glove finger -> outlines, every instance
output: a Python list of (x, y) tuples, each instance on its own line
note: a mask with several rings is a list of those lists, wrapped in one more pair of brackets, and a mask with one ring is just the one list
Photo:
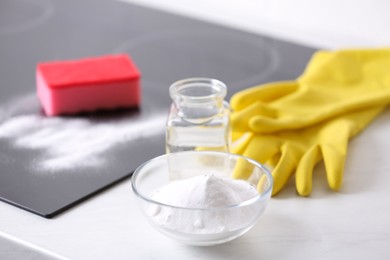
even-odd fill
[[(242, 179), (247, 180), (251, 175), (253, 171), (254, 167), (253, 165), (249, 163), (246, 159), (242, 158), (238, 158), (235, 166), (234, 167), (232, 174), (232, 178), (235, 179)], [(234, 153), (240, 154), (244, 154), (245, 151), (248, 145), (250, 145), (250, 141), (254, 138), (252, 132), (247, 134), (242, 135), (242, 140), (237, 140), (237, 142), (242, 142), (240, 143), (236, 143), (231, 152)]]
[(294, 81), (285, 81), (283, 82), (277, 82), (259, 85), (251, 88), (246, 89), (237, 93), (233, 95), (230, 101), (230, 104), (233, 110), (238, 111), (242, 110), (256, 101), (267, 103), (280, 98), (293, 92), (297, 90), (298, 84)]
[(233, 131), (233, 130), (229, 133), (231, 133), (231, 139), (234, 143), (235, 142), (238, 140), (243, 138), (243, 136), (249, 133), (250, 133), (252, 132), (244, 131)]
[(321, 148), (327, 175), (328, 185), (333, 190), (338, 190), (342, 184), (344, 169), (348, 146), (348, 141), (351, 137), (356, 135), (384, 109), (384, 107), (376, 107), (371, 109), (350, 114), (342, 120), (337, 120), (325, 127), (321, 134)]
[[(301, 113), (300, 111), (285, 111), (291, 114), (280, 116), (278, 110), (270, 107), (266, 104), (262, 104), (261, 112), (253, 113), (253, 116), (249, 118), (249, 129), (257, 133), (272, 133), (283, 130), (289, 130), (302, 128), (333, 119), (335, 117), (343, 116), (346, 114), (361, 114), (363, 110), (367, 110), (362, 114), (367, 114), (366, 118), (374, 118), (384, 109), (380, 107), (389, 104), (390, 96), (390, 90), (380, 90), (380, 91), (373, 93), (360, 94), (360, 96), (356, 95), (348, 100), (347, 101), (337, 102), (332, 105), (323, 106), (324, 109), (317, 111), (313, 110), (311, 115), (305, 115), (306, 112)], [(356, 119), (357, 122), (362, 121), (361, 119)], [(367, 124), (365, 119), (362, 124)]]
[(296, 173), (296, 188), (298, 193), (302, 196), (307, 196), (311, 194), (312, 188), (312, 183), (313, 171), (314, 167), (321, 159), (321, 153), (318, 145), (315, 145), (308, 150), (302, 157), (298, 165)]
[(272, 158), (275, 154), (279, 153), (280, 141), (277, 140), (271, 136), (264, 136), (254, 135), (247, 147), (243, 155), (258, 161), (264, 164), (268, 159)]
[(333, 190), (337, 191), (341, 187), (343, 176), (345, 161), (346, 157), (347, 143), (346, 141), (342, 146), (337, 148), (333, 146), (329, 145), (321, 145), (322, 154), (323, 154), (324, 161), (327, 177), (329, 187)]
[(346, 158), (348, 141), (351, 136), (356, 133), (359, 127), (355, 127), (358, 125), (352, 123), (352, 121), (344, 120), (338, 120), (324, 128), (321, 134), (321, 149), (324, 161), (327, 177), (329, 187), (333, 190), (337, 190), (341, 187), (343, 176), (344, 167)]
[[(245, 132), (247, 133), (240, 133), (242, 134), (238, 137), (237, 135), (233, 140), (234, 140), (230, 147), (230, 152), (238, 154), (243, 154), (253, 135), (253, 133), (249, 132)], [(234, 133), (233, 134), (234, 136)]]
[(258, 101), (255, 101), (250, 105), (242, 110), (232, 113), (231, 118), (231, 123), (233, 131), (241, 131), (241, 132), (250, 130), (249, 125), (250, 119), (257, 116), (274, 117), (275, 117), (276, 113), (273, 109), (266, 106), (262, 103)]
[(277, 194), (287, 183), (290, 178), (293, 174), (297, 166), (298, 160), (300, 156), (300, 151), (293, 146), (289, 143), (285, 143), (285, 144), (281, 146), (281, 151), (280, 149), (281, 154), (278, 162), (272, 172), (272, 175), (274, 179), (273, 195)]
[(301, 121), (299, 118), (290, 118), (286, 117), (282, 118), (274, 117), (269, 117), (258, 115), (252, 117), (249, 121), (249, 127), (252, 132), (263, 134), (272, 133), (283, 130), (288, 130), (292, 129), (299, 128), (301, 124), (302, 119)]
[[(245, 150), (243, 154), (244, 156), (260, 162), (260, 163), (264, 163), (267, 159), (271, 157), (278, 152), (278, 145), (275, 141), (270, 138), (264, 138), (254, 135), (249, 141)], [(253, 171), (253, 166), (248, 165), (248, 163), (244, 160), (238, 160), (236, 165), (233, 171), (233, 178), (238, 179), (248, 179), (251, 175)]]

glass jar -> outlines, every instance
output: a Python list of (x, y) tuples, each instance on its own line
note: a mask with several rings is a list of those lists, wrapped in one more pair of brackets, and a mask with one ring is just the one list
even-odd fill
[(228, 152), (230, 140), (230, 128), (229, 123), (230, 111), (229, 104), (224, 99), (226, 95), (227, 91), (226, 85), (219, 80), (207, 78), (191, 78), (178, 81), (171, 85), (169, 89), (170, 95), (173, 101), (167, 121), (166, 132), (166, 153), (194, 150), (211, 150)]

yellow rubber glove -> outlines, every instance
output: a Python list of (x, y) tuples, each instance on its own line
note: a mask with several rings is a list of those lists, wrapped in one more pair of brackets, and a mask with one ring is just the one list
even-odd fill
[(390, 49), (372, 49), (370, 50), (359, 50), (319, 51), (312, 58), (302, 76), (295, 81), (279, 82), (262, 85), (247, 89), (237, 93), (231, 99), (231, 107), (235, 112), (232, 116), (232, 127), (238, 131), (250, 131), (258, 133), (271, 133), (287, 129), (298, 129), (312, 125), (346, 113), (370, 107), (377, 107), (390, 103)]
[[(377, 107), (344, 115), (304, 129), (283, 131), (272, 134), (259, 134), (251, 133), (245, 137), (243, 141), (237, 146), (233, 147), (233, 152), (243, 155), (269, 165), (273, 168), (272, 173), (274, 180), (273, 194), (277, 193), (284, 187), (291, 176), (295, 173), (296, 187), (298, 193), (303, 196), (309, 195), (312, 190), (312, 183), (313, 169), (316, 164), (323, 159), (325, 165), (329, 187), (333, 190), (338, 190), (342, 183), (344, 167), (347, 151), (348, 140), (364, 129), (385, 107)], [(247, 178), (245, 170), (236, 169), (234, 178)]]

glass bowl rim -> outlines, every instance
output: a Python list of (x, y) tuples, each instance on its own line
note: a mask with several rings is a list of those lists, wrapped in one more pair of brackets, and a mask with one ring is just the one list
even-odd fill
[[(262, 164), (257, 161), (242, 155), (224, 152), (214, 151), (181, 151), (183, 152), (170, 153), (161, 155), (148, 160), (143, 163), (136, 168), (131, 177), (131, 182), (132, 188), (135, 194), (140, 198), (150, 203), (158, 205), (164, 207), (169, 207), (175, 209), (183, 210), (204, 211), (211, 211), (244, 207), (252, 204), (265, 198), (272, 192), (273, 184), (273, 179), (272, 175), (268, 169)], [(148, 164), (152, 162), (157, 161), (170, 156), (174, 156), (176, 154), (190, 154), (190, 153), (218, 155), (219, 156), (231, 156), (237, 158), (241, 158), (245, 159), (260, 168), (267, 177), (269, 184), (267, 188), (263, 192), (259, 193), (254, 197), (250, 199), (234, 204), (219, 207), (207, 208), (185, 207), (172, 205), (156, 201), (144, 195), (137, 189), (136, 180), (140, 173), (143, 168)]]

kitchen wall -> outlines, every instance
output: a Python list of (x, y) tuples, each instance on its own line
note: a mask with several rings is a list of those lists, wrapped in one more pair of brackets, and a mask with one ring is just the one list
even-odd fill
[(238, 28), (268, 35), (301, 43), (315, 47), (326, 48), (369, 47), (390, 46), (390, 1), (385, 0), (278, 0), (152, 0), (120, 0), (140, 4), (215, 22), (229, 25)]

